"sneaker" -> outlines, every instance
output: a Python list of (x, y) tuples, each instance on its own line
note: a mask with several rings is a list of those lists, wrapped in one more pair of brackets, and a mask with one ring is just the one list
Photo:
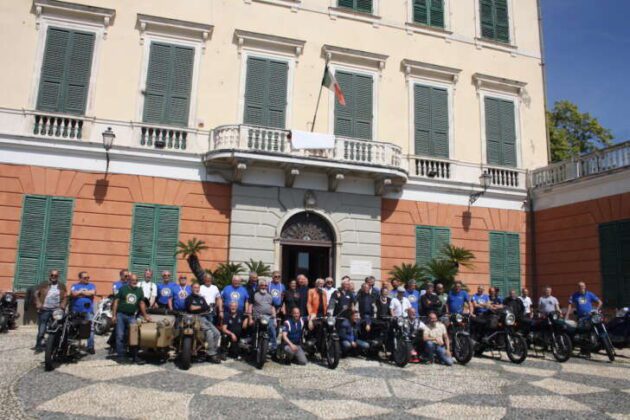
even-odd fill
[(221, 362), (220, 357), (216, 356), (218, 355), (214, 355), (212, 356), (208, 356), (207, 359), (208, 362), (214, 364), (220, 364)]
[(87, 348), (87, 350), (86, 350), (88, 354), (94, 355), (95, 353), (95, 349), (93, 348)]

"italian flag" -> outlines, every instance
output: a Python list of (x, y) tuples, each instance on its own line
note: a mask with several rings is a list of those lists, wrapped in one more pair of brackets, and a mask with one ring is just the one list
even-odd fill
[(346, 106), (345, 96), (344, 95), (339, 84), (334, 75), (330, 70), (328, 66), (326, 66), (324, 76), (322, 81), (322, 85), (334, 92), (337, 100), (342, 106)]

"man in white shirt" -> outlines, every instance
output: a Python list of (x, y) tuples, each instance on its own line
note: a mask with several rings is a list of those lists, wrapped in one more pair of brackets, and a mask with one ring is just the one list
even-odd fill
[(144, 279), (137, 284), (142, 289), (146, 306), (148, 308), (152, 307), (154, 303), (157, 296), (157, 285), (152, 281), (153, 277), (153, 272), (151, 269), (147, 268), (144, 273)]
[(524, 310), (524, 316), (528, 318), (532, 318), (532, 310), (531, 312), (532, 305), (532, 301), (530, 297), (529, 298), (529, 293), (527, 288), (523, 288), (521, 296), (519, 296), (519, 299), (523, 302)]
[(203, 279), (203, 283), (200, 287), (200, 295), (204, 298), (206, 302), (213, 310), (212, 312), (218, 314), (219, 318), (223, 320), (223, 303), (220, 292), (217, 286), (212, 284), (213, 279), (211, 274), (206, 273)]
[(407, 297), (405, 297), (406, 289), (402, 286), (397, 287), (397, 295), (391, 301), (390, 307), (393, 317), (399, 317), (408, 318), (408, 310), (412, 307)]
[(324, 290), (326, 294), (327, 298), (327, 302), (330, 302), (330, 299), (335, 290), (336, 290), (334, 286), (334, 279), (331, 277), (327, 277), (325, 280)]

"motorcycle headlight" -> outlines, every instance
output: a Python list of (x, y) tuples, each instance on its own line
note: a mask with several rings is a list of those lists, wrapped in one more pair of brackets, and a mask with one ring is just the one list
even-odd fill
[(554, 313), (551, 313), (550, 317), (553, 321), (557, 321), (559, 317), (558, 313), (556, 312), (552, 312)]
[(194, 320), (193, 316), (189, 315), (188, 315), (183, 318), (183, 322), (184, 326), (189, 327), (187, 326), (192, 326)]
[(59, 321), (64, 318), (64, 312), (62, 309), (58, 309), (53, 312), (52, 317), (54, 320)]
[(506, 314), (505, 319), (505, 323), (507, 326), (511, 326), (515, 324), (516, 318), (514, 314), (510, 312)]
[(260, 320), (261, 325), (265, 326), (269, 324), (269, 317), (267, 316), (262, 316)]
[(3, 298), (3, 299), (6, 303), (10, 303), (14, 301), (15, 299), (14, 295), (11, 293), (6, 293)]
[(599, 314), (596, 314), (592, 315), (591, 321), (596, 324), (598, 324), (602, 322), (602, 316)]
[(628, 306), (617, 311), (616, 316), (617, 317), (621, 318), (626, 316), (627, 313), (628, 315), (629, 310)]
[(326, 320), (327, 324), (329, 327), (333, 327), (335, 324), (335, 318), (331, 316), (328, 316)]
[(463, 316), (460, 314), (456, 314), (455, 317), (455, 321), (458, 323), (462, 323), (463, 321)]

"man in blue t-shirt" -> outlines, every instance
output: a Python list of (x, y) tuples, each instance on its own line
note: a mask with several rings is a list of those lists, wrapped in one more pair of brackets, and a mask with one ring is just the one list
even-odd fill
[(474, 315), (480, 315), (488, 311), (489, 305), (489, 297), (486, 293), (485, 295), (483, 286), (479, 286), (477, 292), (478, 293), (473, 294), (471, 298), (472, 306), (474, 309)]
[(407, 284), (405, 295), (414, 309), (416, 313), (420, 313), (419, 308), (420, 297), (420, 293), (417, 289), (416, 280), (410, 280)]
[[(70, 289), (72, 301), (71, 306), (72, 312), (86, 314), (86, 319), (92, 322), (94, 313), (93, 310), (93, 302), (96, 289), (95, 285), (89, 282), (90, 278), (87, 272), (83, 271), (78, 274), (79, 282), (74, 284)], [(88, 353), (93, 354), (95, 353), (94, 346), (94, 333), (93, 326), (91, 326), (90, 335), (87, 342), (87, 349)]]
[(232, 279), (232, 283), (224, 288), (221, 294), (223, 301), (223, 305), (227, 314), (231, 302), (237, 302), (239, 315), (240, 314), (248, 313), (249, 305), (249, 295), (246, 288), (242, 285), (241, 276), (235, 275)]
[(470, 301), (469, 296), (467, 292), (463, 290), (463, 286), (460, 281), (456, 281), (452, 290), (448, 293), (447, 304), (447, 313), (455, 314), (456, 313), (463, 314), (464, 306), (466, 303), (469, 307), (469, 313), (470, 311)]
[(271, 295), (273, 299), (273, 305), (275, 308), (277, 313), (281, 308), (283, 303), (285, 290), (286, 290), (284, 285), (281, 281), (281, 275), (279, 271), (274, 271), (272, 274), (272, 281), (268, 285), (268, 290)]
[(171, 289), (173, 294), (172, 301), (173, 310), (182, 312), (186, 310), (186, 298), (192, 294), (191, 286), (187, 285), (187, 277), (184, 275), (180, 275), (178, 279), (178, 284), (172, 285)]
[(162, 278), (163, 282), (157, 286), (157, 298), (154, 305), (156, 307), (171, 310), (173, 309), (173, 283), (171, 283), (171, 273), (166, 270), (162, 272)]
[(130, 275), (129, 271), (126, 269), (121, 269), (119, 273), (119, 275), (120, 279), (112, 284), (112, 294), (115, 296), (120, 289), (125, 285), (128, 283)]
[(583, 281), (578, 284), (579, 291), (572, 294), (569, 300), (569, 305), (565, 316), (568, 320), (570, 316), (573, 308), (577, 309), (577, 320), (588, 316), (593, 309), (593, 304), (595, 304), (595, 309), (599, 309), (602, 304), (601, 300), (593, 293), (586, 290), (586, 285)]

